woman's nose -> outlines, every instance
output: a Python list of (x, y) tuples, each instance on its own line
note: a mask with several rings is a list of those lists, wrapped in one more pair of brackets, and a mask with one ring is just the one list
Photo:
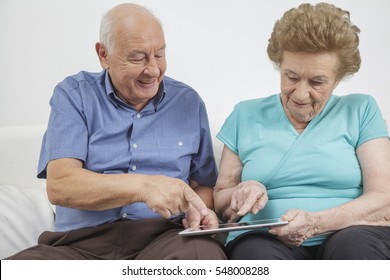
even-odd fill
[(301, 81), (296, 87), (296, 89), (294, 93), (294, 95), (297, 101), (302, 100), (307, 100), (308, 97), (310, 97), (310, 85), (303, 81)]

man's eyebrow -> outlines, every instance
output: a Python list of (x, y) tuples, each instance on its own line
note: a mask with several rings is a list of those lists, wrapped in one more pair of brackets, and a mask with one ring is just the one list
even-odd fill
[(161, 51), (166, 49), (166, 45), (164, 44), (161, 48), (156, 51)]
[(134, 56), (137, 55), (144, 55), (144, 52), (142, 51), (137, 50), (133, 50), (128, 53), (128, 57)]
[[(135, 50), (130, 51), (128, 55), (129, 56), (140, 54), (145, 54), (145, 52), (140, 50), (135, 49)], [(157, 50), (157, 52), (162, 51), (166, 49), (166, 45), (164, 44), (161, 48)]]

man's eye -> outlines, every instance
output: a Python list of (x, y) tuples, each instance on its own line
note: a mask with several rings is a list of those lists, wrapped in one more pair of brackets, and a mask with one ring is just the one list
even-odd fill
[(130, 60), (132, 61), (139, 62), (143, 60), (145, 58), (131, 58)]
[(159, 52), (155, 54), (155, 58), (157, 59), (161, 59), (165, 57), (165, 52)]
[(130, 62), (136, 62), (134, 63), (141, 62), (146, 58), (143, 56), (138, 55), (136, 56), (129, 56), (128, 59)]

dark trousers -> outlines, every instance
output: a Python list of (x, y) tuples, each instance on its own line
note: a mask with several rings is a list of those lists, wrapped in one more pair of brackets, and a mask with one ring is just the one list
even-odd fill
[(273, 260), (279, 259), (290, 260), (320, 259), (333, 260), (390, 260), (390, 227), (368, 226), (352, 226), (339, 231), (331, 235), (319, 246), (303, 246), (292, 248), (285, 245), (273, 236), (266, 233), (253, 232), (245, 233), (229, 243), (227, 247), (227, 252), (229, 259), (244, 260), (252, 259)]
[(86, 228), (64, 232), (45, 232), (41, 234), (38, 241), (38, 245), (22, 251), (6, 259), (47, 259), (52, 260), (57, 259), (66, 260), (64, 259), (92, 260), (103, 259), (120, 260), (131, 259), (148, 260), (181, 259), (185, 260), (214, 259), (220, 260), (226, 258), (224, 251), (223, 245), (219, 242), (208, 236), (191, 237), (183, 237), (177, 233), (183, 229), (180, 221), (172, 221), (160, 218), (133, 221), (123, 220), (106, 224), (96, 227)]

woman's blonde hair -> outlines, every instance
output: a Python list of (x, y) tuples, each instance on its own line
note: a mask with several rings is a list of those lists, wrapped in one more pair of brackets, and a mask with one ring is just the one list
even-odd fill
[(270, 38), (267, 50), (269, 58), (279, 67), (280, 63), (282, 59), (283, 51), (300, 52), (333, 52), (337, 54), (339, 62), (337, 76), (339, 80), (346, 76), (354, 74), (359, 70), (361, 62), (360, 53), (358, 48), (359, 42), (359, 28), (351, 23), (349, 12), (326, 3), (320, 3), (316, 5), (306, 4), (301, 4), (298, 8), (294, 8), (284, 13), (283, 17), (276, 22)]

